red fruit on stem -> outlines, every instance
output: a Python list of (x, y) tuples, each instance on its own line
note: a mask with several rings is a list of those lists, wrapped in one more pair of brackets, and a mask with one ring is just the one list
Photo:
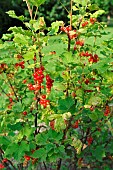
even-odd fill
[(91, 145), (92, 141), (93, 143), (93, 138), (91, 136), (87, 138), (88, 145)]
[(28, 162), (31, 158), (31, 157), (27, 155), (25, 155), (24, 157)]
[(28, 81), (26, 80), (27, 79), (23, 80), (23, 84), (24, 84)]
[(14, 102), (13, 101), (13, 99), (11, 98), (9, 98), (10, 103)]
[(90, 83), (89, 79), (86, 79), (85, 82), (86, 86), (87, 85)]
[(23, 115), (26, 116), (27, 114), (26, 110), (25, 112), (24, 110)]
[(76, 97), (76, 93), (74, 91), (71, 93), (72, 97), (76, 98), (74, 97)]
[(90, 108), (90, 111), (93, 111), (94, 109), (94, 107), (92, 105)]
[(40, 69), (36, 72), (39, 74), (42, 74), (43, 73), (42, 69)]
[(24, 69), (26, 67), (23, 65), (21, 65), (21, 68)]
[(0, 165), (0, 169), (4, 169), (5, 167), (1, 162)]
[(77, 128), (79, 127), (79, 121), (78, 120), (71, 126), (76, 129)]
[(107, 105), (105, 109), (104, 116), (109, 116), (110, 114), (110, 107)]
[(50, 126), (52, 130), (54, 130), (55, 122), (55, 120), (51, 120), (53, 121), (50, 121)]
[(42, 100), (43, 99), (46, 99), (46, 95), (42, 94), (44, 95), (41, 95)]
[(6, 158), (5, 157), (2, 161), (2, 163), (4, 163), (8, 162), (8, 159)]
[(96, 18), (90, 18), (90, 23), (93, 24), (96, 22)]

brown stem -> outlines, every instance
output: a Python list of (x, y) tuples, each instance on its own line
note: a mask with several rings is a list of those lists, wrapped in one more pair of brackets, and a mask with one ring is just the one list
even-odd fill
[(70, 46), (71, 40), (68, 35), (68, 53), (70, 50)]
[(60, 158), (57, 165), (57, 170), (60, 170), (61, 166), (62, 159)]
[(70, 9), (71, 7), (70, 14), (70, 27), (72, 27), (72, 10), (73, 0), (70, 0)]
[(38, 11), (38, 7), (37, 7), (35, 12), (34, 19), (35, 21), (36, 17)]
[(8, 95), (1, 86), (0, 86), (2, 93), (4, 93), (9, 99), (10, 97)]
[(45, 162), (43, 162), (45, 170), (47, 170), (47, 166), (46, 166)]
[(29, 0), (24, 0), (22, 1), (26, 1), (26, 2), (28, 9), (31, 19), (32, 19), (32, 10), (28, 1)]
[(11, 84), (10, 80), (7, 75), (8, 74), (6, 74), (8, 82), (16, 98), (19, 103), (18, 95), (17, 97), (17, 95), (12, 84)]
[[(37, 119), (38, 121), (38, 113), (37, 111), (35, 114), (35, 129), (36, 127), (35, 132), (35, 137), (38, 133), (38, 129), (37, 131), (38, 124)], [(38, 112), (38, 105), (40, 100), (40, 99), (37, 93), (35, 96), (37, 100), (36, 103), (36, 108)]]

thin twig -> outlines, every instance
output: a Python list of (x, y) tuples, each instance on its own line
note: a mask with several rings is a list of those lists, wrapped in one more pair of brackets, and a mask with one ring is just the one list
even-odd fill
[(28, 4), (28, 0), (22, 0), (27, 2), (26, 3), (28, 8), (28, 10), (31, 18), (32, 20), (32, 10), (29, 3)]
[(14, 89), (14, 88), (11, 83), (9, 78), (8, 77), (6, 73), (6, 75), (7, 79), (10, 86), (18, 102), (19, 102), (18, 96), (17, 95)]
[(35, 12), (34, 19), (35, 20), (37, 15), (38, 9), (38, 7), (37, 7)]
[(59, 1), (64, 8), (67, 12), (69, 15), (69, 12), (62, 2), (59, 0)]

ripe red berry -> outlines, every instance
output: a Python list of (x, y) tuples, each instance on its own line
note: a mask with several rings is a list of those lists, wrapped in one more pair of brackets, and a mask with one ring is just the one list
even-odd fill
[(13, 101), (13, 99), (11, 98), (9, 98), (10, 103), (14, 102)]
[(82, 27), (84, 27), (88, 25), (88, 21), (84, 21), (86, 22), (82, 23)]
[(8, 159), (6, 158), (5, 157), (2, 161), (2, 163), (4, 163), (8, 162)]
[(77, 128), (79, 127), (79, 121), (78, 120), (71, 126), (76, 129)]
[(21, 68), (24, 69), (26, 67), (23, 65), (21, 65)]
[(46, 95), (42, 94), (44, 95), (41, 95), (42, 100), (43, 99), (46, 99)]
[(4, 169), (5, 167), (1, 162), (0, 165), (0, 169)]
[(23, 115), (26, 116), (27, 114), (26, 110), (25, 112), (24, 110)]
[(110, 107), (107, 105), (104, 112), (104, 116), (109, 116), (110, 114)]
[(28, 87), (30, 91), (35, 90), (34, 86), (32, 84), (28, 84)]
[(87, 138), (88, 145), (91, 145), (92, 141), (93, 143), (93, 138), (91, 136)]
[(90, 83), (89, 79), (86, 79), (85, 82), (86, 86), (87, 85)]
[(76, 93), (74, 91), (71, 93), (72, 97), (76, 98), (74, 97), (76, 97)]
[(96, 22), (96, 18), (90, 18), (90, 23), (93, 24)]
[(25, 155), (24, 157), (28, 162), (31, 158), (31, 157), (27, 155)]
[(90, 108), (90, 111), (93, 111), (94, 109), (94, 107), (92, 105)]
[(25, 78), (23, 81), (23, 83), (24, 85), (27, 81)]
[(50, 121), (50, 126), (53, 131), (55, 129), (54, 125), (55, 127), (55, 120), (51, 120), (53, 121)]
[(40, 69), (36, 72), (39, 74), (42, 74), (43, 73), (42, 69)]

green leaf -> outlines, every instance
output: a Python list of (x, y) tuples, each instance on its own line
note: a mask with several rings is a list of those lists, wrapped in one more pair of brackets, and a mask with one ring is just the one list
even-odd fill
[(18, 123), (11, 125), (13, 124), (8, 124), (7, 127), (14, 131), (17, 130), (21, 130), (22, 128), (22, 123), (20, 122), (16, 122)]
[(55, 129), (57, 132), (61, 132), (60, 131), (65, 129), (66, 127), (66, 125), (65, 125), (63, 117), (59, 117), (61, 118), (57, 118), (55, 121)]
[(73, 104), (74, 106), (74, 100), (70, 97), (65, 98), (67, 99), (60, 99), (58, 102), (59, 107), (58, 105), (59, 110), (61, 110), (65, 112), (69, 111), (69, 110), (72, 106)]
[(45, 134), (42, 133), (40, 135), (39, 133), (36, 137), (36, 142), (39, 146), (44, 145), (48, 144), (47, 143), (47, 141), (48, 137), (47, 134), (43, 133)]
[(88, 115), (92, 121), (97, 121), (98, 119), (98, 113), (94, 112), (94, 113)]
[(50, 140), (54, 140), (53, 139), (58, 142), (62, 139), (63, 135), (63, 134), (64, 133), (60, 132), (53, 131), (51, 128), (48, 132), (48, 137)]
[(10, 17), (18, 19), (22, 21), (26, 20), (24, 19), (26, 18), (22, 15), (23, 16), (18, 16), (16, 15), (14, 10), (9, 10), (11, 11), (6, 12)]
[(97, 4), (93, 4), (89, 6), (88, 7), (90, 11), (100, 10), (99, 9), (99, 8)]
[[(38, 7), (46, 1), (47, 0), (29, 0), (29, 1), (33, 6), (37, 6)], [(24, 1), (25, 1), (26, 0), (24, 0)]]
[(5, 152), (5, 157), (13, 155), (15, 152), (17, 154), (18, 153), (18, 149), (19, 147), (17, 143), (12, 143), (9, 145), (8, 146)]
[(73, 57), (72, 52), (67, 52), (63, 53), (63, 55), (62, 60), (64, 64), (68, 65), (70, 63), (75, 63), (74, 59), (74, 55)]
[(52, 143), (48, 143), (50, 144), (46, 144), (45, 148), (47, 152), (49, 152), (54, 149), (54, 148), (56, 145)]
[(47, 154), (47, 152), (45, 148), (41, 148), (37, 150), (33, 153), (32, 157), (34, 158), (38, 158), (42, 160), (40, 161), (42, 161), (46, 160)]
[(28, 36), (25, 36), (19, 33), (17, 34), (15, 34), (14, 41), (14, 42), (19, 44), (22, 45), (28, 45)]
[(7, 145), (7, 147), (10, 143), (10, 139), (9, 141), (8, 137), (2, 136), (0, 136), (0, 144), (3, 145)]
[(106, 156), (105, 153), (105, 148), (102, 146), (98, 146), (94, 149), (96, 150), (93, 150), (92, 155), (93, 153), (93, 156), (97, 159), (95, 160), (102, 161), (102, 158)]
[(23, 109), (21, 102), (18, 102), (14, 104), (12, 109), (14, 113), (20, 113), (24, 110)]
[(26, 61), (32, 59), (33, 59), (34, 55), (34, 51), (28, 51), (27, 53), (23, 55), (23, 56)]
[(99, 10), (97, 11), (90, 16), (96, 18), (99, 16), (105, 13), (105, 11), (103, 10)]

